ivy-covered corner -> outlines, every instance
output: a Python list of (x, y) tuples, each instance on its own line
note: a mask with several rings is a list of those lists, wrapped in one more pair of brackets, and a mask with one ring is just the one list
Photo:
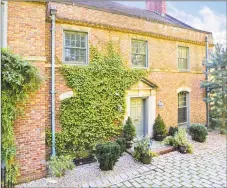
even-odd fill
[[(76, 158), (81, 156), (78, 155), (85, 150), (92, 150), (97, 143), (101, 143), (112, 139), (122, 133), (122, 122), (125, 116), (126, 104), (126, 90), (128, 89), (142, 78), (146, 76), (147, 71), (142, 69), (130, 69), (122, 60), (121, 56), (116, 51), (112, 43), (111, 42), (107, 45), (106, 52), (101, 53), (95, 48), (91, 46), (90, 54), (91, 60), (88, 66), (74, 66), (66, 65), (62, 67), (62, 73), (67, 82), (67, 85), (74, 91), (74, 96), (70, 98), (63, 100), (61, 104), (60, 114), (61, 132), (56, 134), (56, 149), (58, 155), (70, 155)], [(48, 144), (51, 145), (51, 134), (48, 139)]]
[(6, 178), (7, 182), (16, 183), (17, 177), (19, 174), (19, 170), (18, 165), (15, 160), (16, 152), (15, 140), (14, 136), (13, 123), (16, 118), (20, 113), (22, 109), (19, 107), (18, 103), (22, 103), (25, 102), (29, 92), (34, 91), (38, 89), (42, 79), (41, 78), (37, 69), (27, 62), (21, 59), (20, 57), (13, 54), (6, 49), (2, 49), (1, 58), (2, 63), (1, 66), (2, 71), (1, 74), (2, 83), (1, 87), (2, 91), (1, 103), (2, 107), (1, 115), (2, 117), (1, 121), (2, 135), (2, 151), (1, 155), (2, 159), (5, 163), (6, 167)]

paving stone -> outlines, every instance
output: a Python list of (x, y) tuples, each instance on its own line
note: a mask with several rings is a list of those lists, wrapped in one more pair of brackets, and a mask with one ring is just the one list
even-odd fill
[(119, 187), (121, 187), (125, 184), (121, 183), (118, 183), (117, 186)]
[(126, 174), (122, 173), (118, 175), (121, 177), (121, 178), (126, 180), (127, 178), (128, 180), (128, 176)]
[(132, 187), (132, 185), (129, 181), (126, 181), (122, 183), (127, 187)]
[(155, 178), (152, 182), (155, 184), (160, 185), (162, 185), (162, 182), (156, 179)]
[(141, 184), (140, 184), (136, 182), (132, 183), (133, 186), (137, 188), (141, 187)]
[(152, 181), (149, 179), (144, 179), (144, 182), (150, 185), (152, 184)]
[(142, 183), (144, 181), (142, 179), (138, 178), (136, 178), (135, 181), (139, 183)]
[(190, 184), (185, 182), (181, 182), (181, 184), (185, 187), (194, 187)]
[(117, 182), (119, 182), (123, 181), (123, 178), (119, 175), (118, 175), (113, 178), (115, 178)]
[(81, 185), (81, 187), (86, 188), (90, 187), (89, 186), (89, 184), (87, 183), (85, 183)]
[(172, 185), (173, 184), (168, 181), (162, 181), (163, 184), (169, 187), (172, 186)]

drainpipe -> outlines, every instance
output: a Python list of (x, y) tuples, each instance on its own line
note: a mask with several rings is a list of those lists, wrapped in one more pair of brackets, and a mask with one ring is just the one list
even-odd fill
[[(210, 104), (206, 103), (206, 126), (209, 127), (209, 105)], [(205, 37), (206, 47), (206, 64), (208, 63), (208, 36)], [(205, 64), (206, 70), (205, 69), (206, 73), (205, 80), (208, 81), (208, 73), (209, 69), (208, 69), (207, 65), (206, 66)], [(209, 89), (207, 86), (206, 89), (206, 99), (208, 96)]]
[(55, 143), (55, 23), (56, 15), (57, 11), (55, 7), (51, 7), (50, 11), (52, 23), (51, 21), (51, 121), (52, 139), (52, 156), (56, 156)]

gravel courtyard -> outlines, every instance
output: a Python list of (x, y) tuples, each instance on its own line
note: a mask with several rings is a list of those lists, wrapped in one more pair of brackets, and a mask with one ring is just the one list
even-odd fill
[(58, 178), (45, 178), (27, 183), (16, 186), (19, 187), (93, 187), (167, 187), (227, 187), (226, 180), (227, 182), (226, 140), (226, 136), (214, 132), (210, 133), (205, 143), (201, 143), (193, 142), (194, 148), (194, 154), (181, 154), (177, 151), (154, 158), (150, 165), (143, 165), (133, 160), (132, 157), (125, 153), (123, 157), (120, 158), (113, 171), (104, 172), (99, 170), (98, 163), (94, 163), (89, 165), (85, 165), (74, 168), (72, 171), (68, 171), (64, 177)]

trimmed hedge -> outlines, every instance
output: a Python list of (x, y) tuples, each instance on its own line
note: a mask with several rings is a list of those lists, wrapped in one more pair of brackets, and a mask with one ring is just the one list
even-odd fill
[(120, 146), (120, 150), (121, 154), (126, 151), (126, 139), (124, 138), (117, 138), (116, 141), (119, 145)]
[(204, 125), (200, 124), (192, 124), (189, 129), (189, 132), (192, 137), (193, 140), (200, 142), (205, 142), (206, 139), (208, 134), (207, 128)]
[(123, 133), (124, 137), (126, 140), (127, 141), (132, 141), (133, 139), (136, 135), (136, 131), (135, 127), (132, 123), (132, 120), (129, 116), (123, 128)]
[(177, 131), (178, 133), (178, 127), (172, 127), (172, 125), (169, 129), (168, 136), (174, 136)]
[(155, 120), (154, 126), (153, 127), (154, 137), (158, 135), (165, 136), (167, 135), (167, 131), (166, 126), (161, 116), (160, 115), (159, 113), (157, 117)]
[(112, 170), (120, 155), (121, 148), (120, 147), (118, 143), (114, 142), (108, 142), (104, 144), (98, 144), (96, 147), (96, 157), (98, 161), (100, 164), (100, 169), (103, 170), (107, 171), (108, 170)]

